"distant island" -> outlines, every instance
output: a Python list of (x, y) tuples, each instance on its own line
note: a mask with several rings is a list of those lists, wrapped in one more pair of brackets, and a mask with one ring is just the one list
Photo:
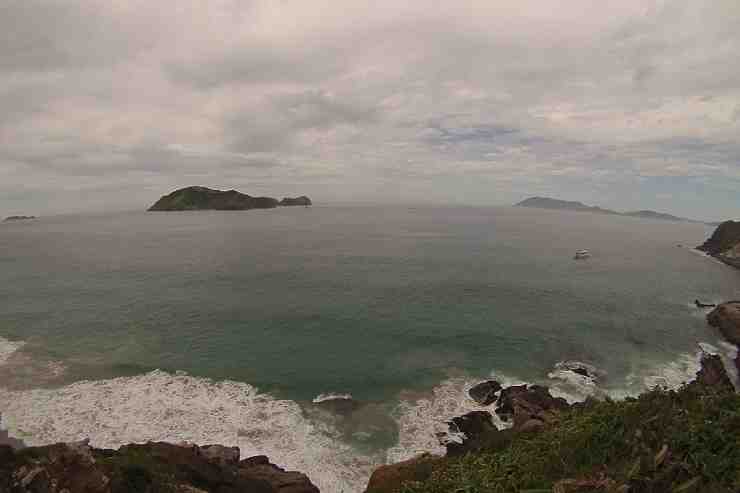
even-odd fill
[(36, 216), (27, 216), (15, 215), (13, 216), (5, 217), (4, 222), (16, 221), (20, 221), (36, 219)]
[[(564, 210), (612, 215), (653, 219), (678, 222), (704, 223), (703, 221), (699, 221), (650, 210), (645, 210), (621, 212), (596, 206), (590, 206), (577, 201), (569, 201), (544, 197), (530, 197), (514, 205), (514, 206), (558, 210)], [(716, 223), (705, 223), (707, 224), (716, 225)]]
[(253, 197), (235, 190), (223, 191), (200, 186), (191, 186), (174, 191), (167, 195), (163, 196), (147, 210), (152, 211), (225, 210), (269, 209), (281, 206), (309, 206), (313, 203), (308, 197), (304, 196), (293, 198), (284, 198), (280, 201), (271, 197)]

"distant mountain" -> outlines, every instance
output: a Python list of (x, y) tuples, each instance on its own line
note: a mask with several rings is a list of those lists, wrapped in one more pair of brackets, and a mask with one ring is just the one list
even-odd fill
[(5, 218), (3, 222), (20, 221), (36, 219), (36, 217), (34, 216), (21, 216), (15, 215), (17, 216), (10, 216)]
[(594, 206), (589, 206), (577, 201), (568, 201), (544, 197), (530, 197), (514, 205), (517, 206), (547, 209), (562, 210), (569, 210), (583, 212), (587, 212), (618, 215), (619, 213), (612, 210)]
[[(703, 221), (698, 221), (669, 214), (648, 210), (621, 212), (594, 206), (589, 206), (581, 202), (556, 199), (544, 197), (530, 197), (514, 205), (516, 206), (558, 210), (567, 210), (581, 212), (585, 212), (643, 218), (680, 222), (689, 222), (700, 223)], [(710, 225), (715, 223), (706, 223)]]
[(281, 202), (271, 197), (253, 197), (235, 190), (223, 191), (200, 186), (192, 186), (177, 190), (160, 198), (156, 203), (149, 208), (150, 211), (174, 211), (197, 210), (241, 210), (275, 208), (279, 205), (287, 206), (296, 205), (311, 205), (310, 199), (304, 196), (293, 199), (286, 198)]

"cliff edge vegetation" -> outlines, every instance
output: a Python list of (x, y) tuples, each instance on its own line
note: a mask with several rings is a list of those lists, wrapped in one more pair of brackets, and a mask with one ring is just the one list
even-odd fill
[[(507, 430), (497, 430), (493, 427), (479, 427), (479, 433), (466, 433), (466, 441), (473, 440), (478, 446), (460, 455), (448, 453), (446, 457), (424, 456), (376, 471), (368, 486), (367, 493), (577, 493), (595, 492), (642, 493), (674, 492), (733, 493), (740, 491), (740, 396), (735, 391), (718, 356), (705, 355), (696, 380), (675, 392), (658, 388), (636, 397), (617, 402), (591, 400), (556, 410), (546, 410), (547, 417), (537, 427), (517, 426)], [(530, 413), (532, 398), (514, 403), (514, 420), (517, 412)]]

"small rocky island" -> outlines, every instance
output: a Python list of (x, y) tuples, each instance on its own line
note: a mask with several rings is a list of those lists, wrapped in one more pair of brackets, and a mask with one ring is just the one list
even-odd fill
[(13, 216), (5, 217), (4, 222), (20, 221), (31, 220), (36, 219), (36, 216), (31, 216), (15, 215)]
[(200, 186), (192, 186), (177, 190), (167, 195), (163, 196), (147, 210), (152, 211), (225, 210), (269, 209), (281, 206), (311, 206), (311, 200), (305, 196), (294, 198), (285, 198), (280, 201), (271, 197), (255, 197), (241, 193), (235, 190), (223, 191)]

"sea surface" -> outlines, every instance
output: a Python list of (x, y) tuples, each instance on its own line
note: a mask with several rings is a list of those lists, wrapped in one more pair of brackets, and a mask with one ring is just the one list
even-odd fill
[[(535, 382), (550, 386), (556, 394), (575, 401), (589, 395), (623, 397), (656, 385), (674, 387), (694, 376), (700, 347), (730, 357), (731, 352), (692, 303), (694, 299), (711, 302), (740, 298), (740, 272), (691, 250), (713, 231), (706, 225), (511, 207), (315, 206), (232, 212), (141, 212), (47, 217), (32, 221), (0, 224), (0, 410), (3, 428), (31, 445), (90, 438), (93, 445), (112, 448), (133, 441), (160, 440), (240, 445), (243, 456), (265, 454), (281, 466), (306, 472), (325, 492), (361, 492), (374, 466), (425, 451), (441, 452), (436, 433), (446, 430), (445, 420), (478, 407), (465, 396), (470, 385), (492, 376), (504, 383)], [(599, 376), (596, 383), (561, 368), (567, 360), (592, 364)], [(592, 258), (578, 262), (572, 258), (577, 249), (590, 249)]]

